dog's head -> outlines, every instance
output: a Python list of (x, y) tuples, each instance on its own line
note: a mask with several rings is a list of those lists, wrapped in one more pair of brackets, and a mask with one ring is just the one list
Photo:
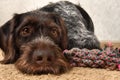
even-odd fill
[(67, 32), (63, 21), (59, 15), (52, 13), (45, 12), (39, 11), (32, 11), (34, 12), (30, 12), (19, 14), (15, 14), (15, 16), (0, 28), (0, 47), (4, 52), (5, 53), (3, 62), (2, 60), (1, 62), (4, 63), (15, 63), (16, 67), (21, 71), (27, 73), (38, 74), (45, 73), (49, 73), (58, 74), (70, 69), (69, 63), (67, 62), (62, 53), (62, 49), (63, 51), (66, 47), (67, 49)]

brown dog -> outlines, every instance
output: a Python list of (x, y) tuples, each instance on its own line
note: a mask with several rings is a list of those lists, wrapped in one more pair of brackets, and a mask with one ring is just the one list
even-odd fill
[[(90, 49), (95, 48), (99, 48), (99, 43), (96, 38), (94, 34), (94, 30), (92, 22), (88, 14), (81, 8), (69, 2), (65, 1), (61, 2), (49, 5), (38, 10), (33, 11), (20, 14), (15, 14), (15, 16), (0, 28), (0, 47), (5, 53), (4, 60), (0, 62), (6, 64), (11, 63), (15, 63), (15, 64), (17, 68), (18, 69), (24, 73), (35, 74), (51, 73), (55, 74), (59, 74), (67, 71), (71, 68), (70, 65), (65, 58), (62, 53), (62, 49), (63, 50), (67, 48), (77, 47), (81, 48), (85, 48), (85, 47)], [(73, 11), (74, 15), (70, 15), (73, 13), (68, 13)], [(72, 7), (67, 7), (70, 6)], [(80, 13), (81, 10), (81, 15)]]

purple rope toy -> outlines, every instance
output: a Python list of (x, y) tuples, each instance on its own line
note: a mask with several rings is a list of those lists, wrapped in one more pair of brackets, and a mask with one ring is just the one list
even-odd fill
[(64, 50), (63, 53), (66, 58), (67, 58), (71, 65), (71, 66), (76, 67), (84, 67), (99, 68), (103, 68), (107, 69), (105, 68), (112, 70), (120, 70), (120, 48), (113, 48), (112, 44), (110, 43), (108, 43), (102, 50), (96, 49), (89, 50), (85, 48), (84, 49), (74, 48), (70, 49), (72, 50)]

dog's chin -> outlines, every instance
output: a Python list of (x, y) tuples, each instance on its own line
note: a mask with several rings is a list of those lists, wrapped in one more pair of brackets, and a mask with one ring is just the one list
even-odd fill
[(22, 58), (20, 58), (20, 60), (19, 58), (15, 64), (16, 68), (22, 72), (22, 73), (33, 74), (50, 74), (48, 73), (53, 74), (57, 74), (55, 75), (60, 74), (61, 74), (65, 72), (69, 71), (70, 68), (71, 70), (70, 64), (65, 60), (67, 59), (58, 59), (60, 58), (56, 59), (57, 60), (50, 64), (48, 63), (37, 64), (39, 63), (32, 63), (32, 62)]

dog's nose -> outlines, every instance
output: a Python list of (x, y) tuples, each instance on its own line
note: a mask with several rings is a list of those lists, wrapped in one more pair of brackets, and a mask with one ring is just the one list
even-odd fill
[(33, 58), (35, 62), (39, 64), (42, 63), (50, 63), (54, 61), (55, 57), (53, 52), (49, 51), (35, 51), (33, 55)]

